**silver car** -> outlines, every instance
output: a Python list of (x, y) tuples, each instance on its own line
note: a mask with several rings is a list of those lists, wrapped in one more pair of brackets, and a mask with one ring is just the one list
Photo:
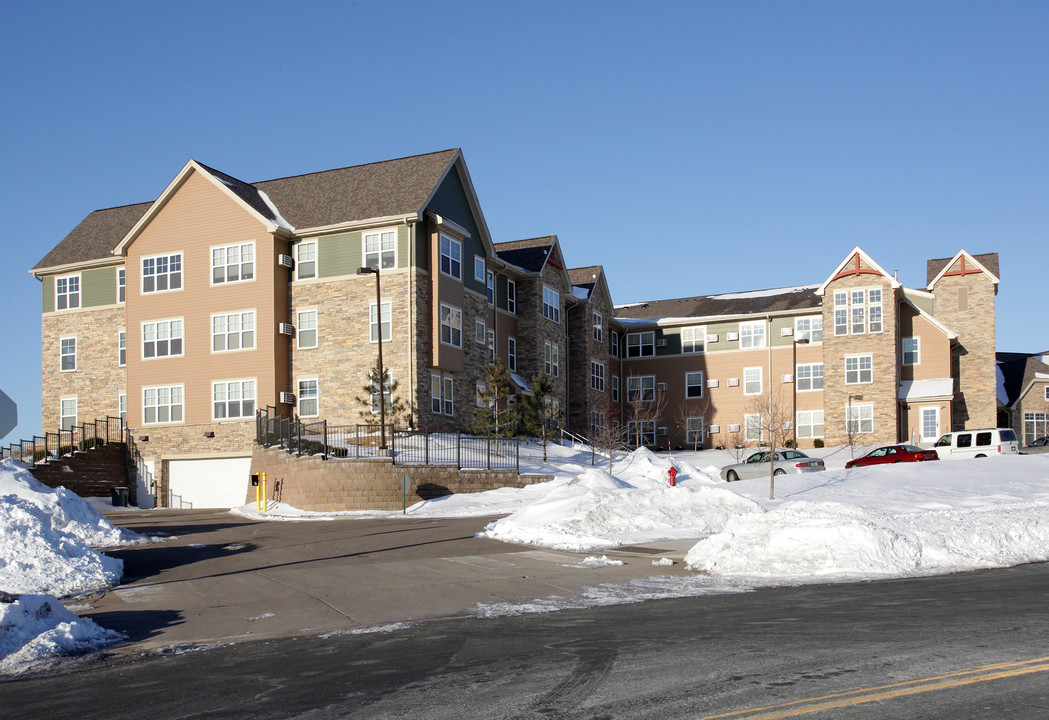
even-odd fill
[(1020, 454), (1030, 454), (1049, 453), (1049, 437), (1044, 437), (1033, 441), (1030, 445), (1020, 449)]
[[(810, 457), (799, 451), (791, 449), (774, 450), (773, 475), (782, 475), (788, 473), (805, 473), (825, 470), (824, 460)], [(728, 482), (765, 476), (769, 476), (770, 451), (765, 450), (754, 453), (743, 462), (723, 467), (720, 472), (721, 478)]]

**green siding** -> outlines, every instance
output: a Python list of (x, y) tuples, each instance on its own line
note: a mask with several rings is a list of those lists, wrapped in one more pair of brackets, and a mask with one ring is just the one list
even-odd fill
[(476, 219), (471, 211), (465, 188), (459, 175), (457, 168), (453, 168), (437, 190), (428, 208), (437, 214), (447, 218), (469, 231), (471, 237), (463, 242), (462, 272), (464, 286), (481, 294), (487, 293), (485, 283), (474, 280), (474, 256), (486, 257)]
[(46, 313), (54, 311), (55, 303), (55, 285), (53, 276), (44, 276), (42, 279), (42, 311)]
[(116, 267), (106, 267), (87, 270), (81, 272), (82, 307), (90, 307), (110, 305), (117, 303), (116, 290)]
[[(318, 278), (335, 277), (355, 274), (363, 264), (363, 238), (365, 230), (322, 237), (317, 240), (317, 273)], [(396, 267), (407, 267), (411, 238), (410, 228), (404, 225), (396, 226), (397, 236), (397, 254)]]

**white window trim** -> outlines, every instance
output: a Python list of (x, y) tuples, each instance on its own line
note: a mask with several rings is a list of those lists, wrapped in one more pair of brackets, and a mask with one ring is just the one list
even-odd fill
[[(127, 334), (125, 330), (118, 331), (117, 346), (118, 344), (118, 367), (125, 367), (127, 359)], [(123, 361), (121, 361), (121, 352), (123, 352)]]
[[(701, 371), (688, 371), (685, 374), (684, 388), (685, 386), (685, 400), (696, 400), (704, 398), (704, 373)], [(699, 375), (699, 381), (698, 385), (689, 385), (688, 379), (690, 375)], [(690, 387), (699, 387), (699, 395), (689, 395), (689, 391)]]
[[(438, 270), (440, 274), (460, 282), (462, 281), (463, 242), (443, 232), (438, 235)], [(449, 244), (449, 271), (453, 269), (453, 263), (457, 262), (459, 266), (459, 271), (457, 275), (445, 271), (443, 267), (443, 258), (445, 257), (443, 244), (446, 239)], [(458, 247), (458, 259), (454, 258), (450, 252), (453, 247)]]
[[(117, 268), (116, 279), (116, 298), (117, 304), (126, 304), (126, 267)], [(124, 292), (124, 298), (121, 300), (121, 292), (122, 288)]]
[[(626, 347), (626, 358), (645, 357), (655, 357), (655, 331), (640, 331), (627, 334)], [(637, 338), (637, 354), (631, 354), (631, 338)], [(648, 348), (650, 351), (646, 353), (644, 348)], [(645, 341), (647, 336), (650, 336), (648, 342)]]
[[(874, 421), (873, 404), (854, 404), (846, 406), (845, 410), (846, 414), (846, 433), (854, 435), (859, 434), (870, 434), (874, 432)], [(870, 410), (870, 416), (869, 418), (871, 426), (870, 430), (864, 431), (861, 424), (865, 420), (863, 410)], [(858, 424), (857, 429), (849, 433), (849, 424), (854, 422)], [(850, 414), (854, 416), (850, 418)]]
[[(185, 264), (185, 252), (181, 250), (169, 252), (143, 256), (139, 258), (140, 278), (140, 292), (144, 295), (162, 294), (172, 292), (181, 292), (185, 287), (185, 275), (186, 271)], [(144, 264), (146, 260), (154, 260), (158, 258), (165, 258), (169, 259), (178, 255), (180, 267), (179, 273), (180, 279), (180, 287), (176, 288), (168, 288), (161, 290), (155, 289), (148, 292), (145, 288), (146, 276), (144, 270)], [(166, 275), (170, 276), (170, 270)], [(151, 276), (156, 278), (156, 275)]]
[[(767, 346), (768, 340), (766, 330), (766, 321), (758, 321), (740, 322), (739, 327), (739, 349), (761, 349)], [(755, 331), (760, 327), (760, 344), (754, 344), (759, 336)], [(751, 331), (749, 335), (745, 331), (745, 327)], [(750, 343), (745, 345), (745, 343), (749, 337)]]
[[(299, 417), (320, 417), (320, 387), (319, 378), (315, 376), (297, 377), (295, 382), (296, 396), (296, 412)], [(301, 386), (302, 382), (312, 382), (316, 382), (316, 396), (308, 399), (315, 400), (317, 407), (317, 413), (307, 415), (301, 413), (301, 404), (303, 399), (302, 395)]]
[(486, 383), (477, 380), (476, 385), (476, 391), (475, 406), (482, 409), (488, 405), (483, 396), (487, 391)]
[[(746, 441), (755, 441), (760, 442), (764, 440), (764, 428), (762, 420), (762, 414), (758, 413), (754, 414), (744, 414), (743, 430)], [(756, 425), (757, 433), (757, 437), (752, 437), (750, 433), (753, 425)], [(757, 418), (756, 423), (751, 423), (750, 418)]]
[[(748, 367), (744, 368), (742, 385), (744, 390), (744, 395), (752, 396), (762, 394), (763, 390), (763, 368), (759, 366), (757, 367)], [(757, 391), (748, 391), (747, 388), (748, 382), (747, 377), (747, 373), (752, 371), (757, 371), (757, 377), (758, 387)]]
[[(171, 385), (160, 385), (146, 386), (142, 387), (141, 400), (141, 408), (142, 414), (141, 419), (143, 426), (168, 425), (181, 425), (185, 423), (186, 411), (185, 407), (186, 401), (185, 389), (184, 384), (173, 384)], [(169, 392), (177, 387), (181, 392), (181, 403), (177, 405), (181, 410), (181, 419), (162, 421), (156, 420), (150, 423), (146, 419), (146, 395), (149, 390), (168, 390)], [(170, 403), (166, 406), (170, 409), (177, 406)], [(162, 407), (157, 404), (156, 408)]]
[[(54, 280), (54, 309), (58, 312), (63, 312), (80, 309), (83, 305), (83, 282), (81, 273), (74, 273), (64, 275), (56, 276)], [(77, 282), (76, 299), (76, 305), (69, 304), (68, 297), (71, 293), (68, 291), (60, 294), (58, 288), (60, 280), (67, 280), (75, 277)], [(67, 298), (67, 306), (64, 308), (59, 308), (59, 297), (64, 294)]]
[[(843, 362), (845, 370), (845, 385), (860, 385), (871, 384), (874, 382), (873, 357), (872, 353), (857, 354), (845, 355)], [(859, 361), (865, 358), (870, 358), (870, 380), (864, 381), (862, 377), (863, 370), (858, 361), (856, 369), (857, 378), (856, 382), (849, 382), (849, 376), (848, 361), (854, 359)]]
[[(252, 308), (212, 314), (210, 318), (210, 346), (212, 354), (221, 354), (256, 350), (258, 342), (258, 326), (256, 309)], [(241, 341), (241, 347), (233, 349), (228, 348), (228, 339), (231, 333), (227, 331), (223, 333), (226, 338), (226, 349), (220, 350), (215, 350), (215, 339), (216, 335), (214, 327), (215, 318), (220, 317), (226, 318), (226, 327), (228, 328), (228, 318), (235, 315), (242, 316), (250, 314), (252, 324), (251, 335), (252, 343), (250, 347), (243, 346), (243, 336), (246, 331), (243, 328), (243, 317), (239, 318), (241, 325), (241, 329), (238, 333)], [(185, 333), (185, 326), (183, 322), (183, 333)], [(182, 347), (185, 348), (185, 340)]]
[(511, 314), (516, 315), (516, 281), (511, 279), (507, 278), (507, 311)]
[[(257, 398), (258, 390), (258, 383), (256, 377), (224, 380), (213, 380), (211, 384), (211, 409), (212, 419), (214, 422), (237, 421), (253, 418), (258, 407), (258, 402)], [(252, 409), (250, 414), (244, 415), (232, 416), (228, 415), (221, 418), (215, 416), (215, 405), (216, 403), (215, 392), (217, 386), (222, 385), (227, 387), (232, 383), (237, 383), (242, 384), (246, 382), (252, 382)], [(225, 401), (228, 411), (228, 405), (229, 401), (228, 396)], [(240, 401), (243, 405), (243, 394)]]
[[(315, 240), (296, 242), (295, 249), (295, 280), (303, 280), (316, 279), (319, 273), (318, 258), (318, 242)], [(312, 254), (313, 258), (304, 262), (312, 263), (313, 267), (313, 274), (307, 277), (303, 277), (300, 273), (302, 262), (300, 259), (301, 248), (309, 246), (312, 246), (313, 250)]]
[[(66, 396), (59, 399), (59, 427), (62, 429), (66, 429), (64, 420), (67, 418), (72, 418), (72, 422), (69, 426), (75, 426), (79, 417), (79, 409), (78, 396)], [(65, 414), (63, 404), (70, 401), (73, 403), (73, 414), (71, 415)]]
[[(814, 344), (823, 342), (823, 315), (812, 315), (795, 318), (794, 327), (794, 335), (795, 341), (803, 338), (808, 340), (808, 342)], [(817, 331), (811, 327), (814, 322), (818, 322), (820, 327), (818, 329), (820, 336), (819, 340), (812, 340), (812, 334)], [(799, 323), (803, 321), (808, 321), (811, 328), (803, 330), (799, 328)]]
[[(689, 445), (701, 444), (705, 442), (705, 437), (706, 433), (704, 419), (703, 417), (687, 417), (685, 426), (686, 432), (686, 443)], [(691, 427), (694, 422), (698, 425), (698, 430), (693, 430)], [(693, 432), (698, 432), (699, 438), (693, 438)]]
[(517, 368), (517, 355), (516, 348), (517, 344), (515, 336), (508, 336), (507, 341), (508, 363), (507, 361), (508, 369), (512, 372), (516, 372)]
[(126, 427), (127, 421), (127, 392), (123, 393), (118, 393), (118, 400), (117, 404), (118, 412), (118, 416)]
[[(296, 310), (296, 348), (302, 350), (311, 349), (315, 349), (319, 347), (319, 310), (315, 307), (309, 307)], [(311, 329), (307, 327), (307, 331), (313, 330), (314, 338), (314, 343), (311, 345), (302, 344), (302, 333), (303, 315), (308, 315), (313, 314), (314, 327)]]
[[(706, 326), (689, 326), (681, 329), (680, 337), (681, 345), (681, 352), (684, 354), (691, 354), (702, 353), (706, 351)], [(691, 339), (687, 341), (691, 346), (691, 349), (686, 349), (686, 334), (691, 335)], [(702, 349), (696, 349), (696, 344), (702, 344)]]
[[(811, 392), (822, 392), (824, 388), (822, 383), (825, 379), (823, 372), (824, 367), (824, 363), (820, 362), (814, 363), (800, 363), (796, 365), (794, 379), (796, 391), (800, 393)], [(814, 376), (810, 375), (807, 379), (810, 383), (810, 387), (804, 389), (799, 385), (802, 379), (799, 370), (802, 367), (818, 367), (822, 370), (820, 376), (821, 382), (821, 387), (817, 388), (811, 387), (812, 382)]]
[[(907, 337), (901, 338), (901, 365), (909, 367), (920, 365), (921, 361), (921, 348), (920, 337), (916, 336)], [(914, 351), (915, 361), (908, 363), (906, 360), (907, 354), (906, 345), (905, 345), (908, 340), (914, 341)]]
[(602, 314), (594, 312), (592, 315), (593, 340), (597, 342), (604, 342), (604, 320)]
[[(388, 227), (364, 231), (361, 235), (361, 251), (362, 265), (366, 267), (373, 267), (368, 262), (368, 256), (373, 254), (376, 258), (376, 263), (374, 267), (381, 270), (391, 270), (398, 267), (398, 249), (399, 241), (398, 232), (396, 227)], [(393, 236), (393, 257), (392, 264), (388, 266), (383, 265), (382, 260), (385, 253), (382, 248), (382, 238), (383, 234), (392, 232)], [(368, 238), (378, 236), (378, 251), (370, 253), (367, 250), (367, 244)]]
[[(59, 368), (60, 372), (76, 372), (78, 369), (78, 355), (79, 349), (77, 336), (73, 335), (67, 335), (59, 338)], [(72, 351), (73, 368), (63, 368), (63, 361), (67, 354), (63, 352), (63, 342), (67, 340), (73, 340)]]
[[(462, 348), (462, 309), (446, 303), (440, 303), (439, 320), (439, 342), (443, 345), (450, 347)], [(444, 311), (447, 307), (449, 311), (449, 341), (445, 341), (443, 329), (445, 327), (444, 318)], [(452, 342), (454, 339), (454, 331), (458, 328), (459, 336), (459, 343)], [(453, 322), (456, 317), (458, 317), (458, 326)]]
[[(544, 318), (560, 325), (561, 309), (561, 297), (559, 292), (549, 285), (543, 284), (543, 294), (542, 298)], [(548, 302), (548, 293), (552, 295), (553, 302)]]
[(591, 389), (600, 392), (605, 392), (605, 365), (596, 361), (591, 361)]
[(373, 344), (378, 344), (378, 333), (373, 332), (377, 321), (379, 332), (381, 334), (383, 325), (382, 314), (382, 308), (388, 308), (389, 326), (389, 336), (382, 336), (383, 342), (391, 342), (393, 339), (393, 323), (392, 302), (388, 301), (382, 301), (382, 307), (378, 308), (378, 314), (376, 318), (376, 302), (369, 303), (369, 342)]
[[(255, 282), (257, 277), (258, 259), (256, 251), (256, 244), (255, 239), (247, 242), (231, 243), (211, 246), (209, 251), (210, 271), (209, 280), (212, 287), (231, 285), (250, 282)], [(216, 268), (214, 254), (214, 250), (222, 250), (227, 251), (231, 248), (236, 247), (241, 254), (245, 246), (251, 246), (252, 259), (251, 263), (252, 277), (247, 279), (240, 277), (236, 280), (224, 280), (216, 282), (214, 277)], [(240, 276), (240, 269), (244, 262), (238, 262), (238, 273)], [(221, 267), (228, 268), (230, 264), (226, 263)], [(183, 266), (183, 274), (185, 269)]]
[(474, 255), (474, 279), (479, 282), (484, 283), (485, 279), (486, 266), (484, 257)]
[[(140, 335), (141, 341), (139, 346), (142, 360), (147, 361), (157, 360), (166, 358), (185, 357), (185, 322), (183, 317), (174, 317), (172, 318), (165, 318), (149, 321), (142, 322), (140, 326)], [(182, 341), (180, 353), (176, 354), (169, 353), (165, 355), (155, 355), (151, 357), (146, 357), (145, 352), (145, 327), (148, 325), (155, 325), (159, 323), (171, 323), (176, 321), (181, 322), (181, 333), (180, 338)], [(171, 338), (169, 327), (169, 343)]]
[(636, 401), (631, 397), (631, 380), (636, 380), (636, 387), (633, 392), (638, 396), (636, 402), (654, 402), (656, 399), (656, 377), (653, 373), (652, 375), (643, 375), (629, 376), (627, 379), (627, 392), (626, 399), (628, 403)]
[[(810, 438), (824, 437), (826, 429), (825, 424), (825, 415), (824, 410), (817, 409), (811, 410), (803, 410), (797, 411), (795, 421), (795, 428), (800, 429), (803, 427), (812, 428), (812, 434), (805, 434), (798, 432), (796, 437), (805, 439)], [(815, 429), (817, 425), (814, 421), (816, 412), (823, 416), (822, 421), (818, 424), (824, 427), (824, 434), (816, 434)], [(800, 422), (799, 418), (804, 415), (808, 417), (808, 422), (804, 424)]]
[(483, 345), (486, 343), (487, 333), (487, 325), (483, 320), (475, 319), (475, 343)]

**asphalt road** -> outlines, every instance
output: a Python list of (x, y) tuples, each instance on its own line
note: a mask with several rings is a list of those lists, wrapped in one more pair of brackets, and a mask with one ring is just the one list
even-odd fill
[(132, 662), (126, 657), (72, 674), (0, 684), (0, 706), (4, 718), (588, 718), (777, 718), (781, 717), (997, 719), (1049, 717), (1049, 565), (1038, 565), (925, 579), (787, 588), (508, 618), (434, 621), (394, 632), (256, 641)]

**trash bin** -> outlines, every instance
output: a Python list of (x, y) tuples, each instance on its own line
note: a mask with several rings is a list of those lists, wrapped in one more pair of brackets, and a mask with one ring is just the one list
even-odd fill
[(115, 487), (111, 489), (111, 500), (113, 506), (126, 507), (128, 506), (128, 497), (129, 493), (127, 487)]

